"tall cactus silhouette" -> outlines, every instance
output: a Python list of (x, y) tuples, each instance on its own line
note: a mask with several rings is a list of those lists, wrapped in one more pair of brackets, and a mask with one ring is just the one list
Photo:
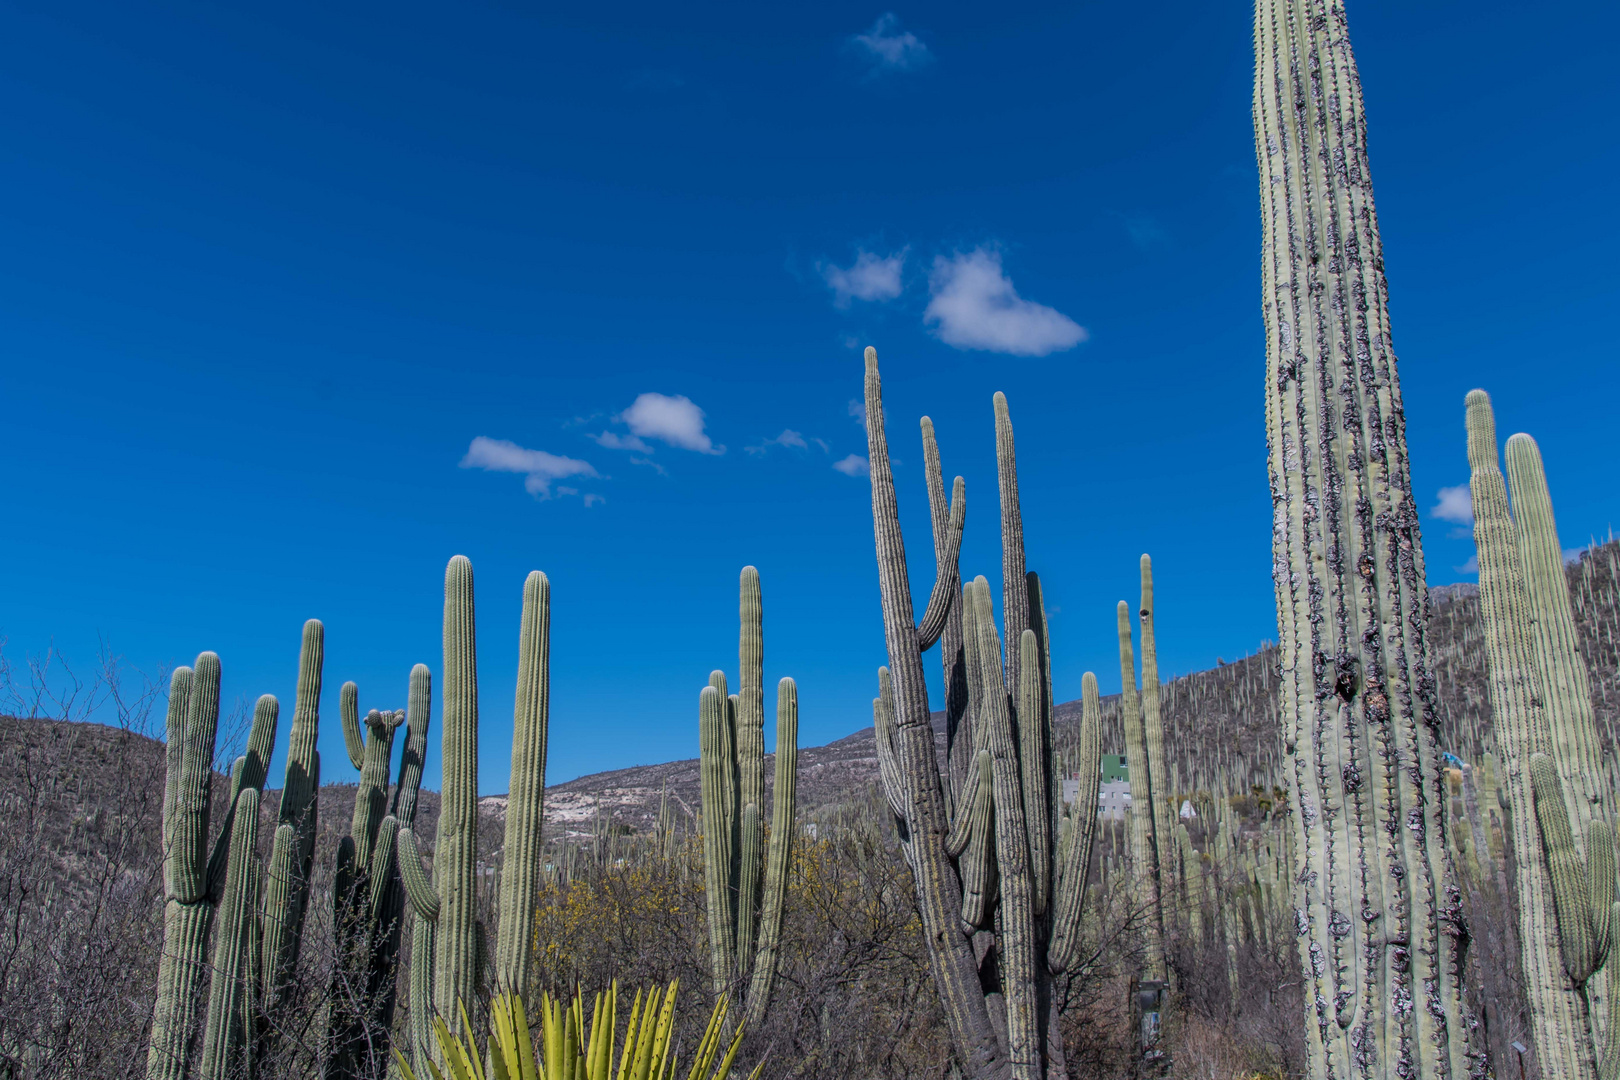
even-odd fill
[(716, 669), (700, 695), (699, 721), (706, 895), (711, 945), (711, 969), (717, 994), (728, 992), (734, 985), (747, 979), (746, 1015), (750, 1024), (762, 1022), (774, 986), (787, 874), (795, 825), (797, 742), (797, 690), (791, 677), (779, 681), (777, 700), (775, 779), (771, 833), (767, 851), (762, 820), (764, 784), (762, 601), (758, 571), (750, 565), (740, 572), (739, 693), (728, 696), (725, 672)]
[[(418, 1070), (427, 1073), (438, 1042), (428, 1037), (436, 1016), (457, 1024), (463, 1005), (472, 1001), (482, 979), (484, 929), (477, 921), (477, 738), (478, 708), (472, 563), (459, 554), (449, 561), (445, 577), (442, 766), (443, 780), (438, 831), (430, 877), (412, 828), (400, 827), (397, 837), (398, 865), (414, 918), (411, 972), (411, 1028)], [(501, 884), (493, 975), (505, 984), (528, 979), (538, 881), (536, 877), (542, 820), (549, 680), (549, 585), (544, 575), (534, 571), (525, 582), (520, 630), (519, 682), (514, 715), (512, 784), (508, 799), (503, 877)], [(411, 709), (417, 706), (418, 679), (413, 671)], [(420, 679), (424, 713), (427, 679)], [(409, 799), (414, 814), (414, 790)]]
[[(1091, 856), (1100, 750), (1094, 677), (1086, 676), (1082, 731), (1082, 805), (1071, 817), (1062, 843), (1054, 846), (1061, 790), (1052, 782), (1050, 645), (1038, 578), (1027, 571), (1011, 421), (1006, 399), (997, 393), (994, 408), (1003, 551), (1003, 637), (996, 633), (989, 583), (982, 577), (963, 585), (958, 565), (965, 514), (965, 486), (958, 476), (947, 512), (933, 425), (923, 421), (924, 457), (935, 534), (935, 583), (922, 621), (915, 622), (887, 440), (876, 351), (865, 352), (865, 398), (875, 541), (888, 665), (881, 670), (874, 714), (880, 777), (914, 881), (932, 973), (960, 1069), (973, 1078), (1038, 1078), (1066, 1071), (1050, 993), (1052, 978), (1074, 964)], [(921, 655), (937, 642), (945, 642), (948, 747), (943, 772), (936, 756)]]
[(1312, 1021), (1306, 1025), (1307, 1060), (1312, 1077), (1466, 1077), (1476, 1054), (1462, 995), (1463, 954), (1468, 941), (1447, 844), (1436, 693), (1427, 655), (1427, 599), (1418, 512), (1411, 489), (1400, 388), (1389, 328), (1386, 282), (1369, 171), (1364, 107), (1342, 0), (1256, 0), (1253, 116), (1263, 224), (1262, 291), (1267, 347), (1265, 391), (1269, 473), (1274, 512), (1273, 561), (1280, 634), (1284, 762), (1291, 789), (1298, 939)]
[[(1471, 491), (1491, 707), (1511, 815), (1523, 975), (1532, 1039), (1544, 1073), (1581, 1079), (1597, 1075), (1597, 1054), (1586, 983), (1606, 959), (1607, 912), (1588, 911), (1584, 863), (1599, 877), (1613, 878), (1613, 839), (1594, 786), (1579, 770), (1602, 767), (1591, 755), (1596, 742), (1590, 699), (1564, 584), (1547, 581), (1548, 545), (1561, 580), (1562, 564), (1538, 454), (1523, 435), (1509, 440), (1518, 522), (1510, 515), (1508, 493), (1499, 464), (1493, 411), (1487, 393), (1477, 389), (1466, 396), (1466, 418)], [(1620, 1069), (1620, 1055), (1605, 1054), (1605, 1068)]]

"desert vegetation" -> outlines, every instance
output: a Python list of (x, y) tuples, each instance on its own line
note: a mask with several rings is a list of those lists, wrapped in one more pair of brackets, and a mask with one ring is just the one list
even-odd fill
[[(766, 584), (752, 566), (740, 570), (737, 691), (721, 669), (693, 687), (695, 760), (618, 777), (615, 801), (591, 778), (549, 788), (551, 582), (537, 570), (523, 581), (510, 782), (504, 796), (478, 796), (479, 691), (473, 565), (458, 554), (445, 567), (441, 668), (401, 663), (403, 701), (363, 712), (354, 682), (338, 691), (347, 763), (317, 753), (326, 628), (313, 618), (301, 630), (284, 771), (269, 773), (283, 703), (220, 701), (223, 658), (207, 651), (173, 671), (135, 672), (109, 650), (85, 673), (51, 652), (0, 669), (0, 1078), (335, 1078), (529, 1075), (1058, 1078), (1620, 1077), (1620, 994), (1610, 961), (1620, 924), (1613, 813), (1620, 717), (1620, 546), (1611, 540), (1565, 557), (1538, 444), (1514, 434), (1500, 459), (1490, 398), (1476, 390), (1458, 410), (1465, 415), (1479, 587), (1428, 588), (1411, 481), (1356, 71), (1341, 7), (1263, 0), (1256, 5), (1254, 123), (1262, 191), (1266, 396), (1279, 639), (1212, 670), (1161, 680), (1152, 557), (1139, 558), (1140, 595), (1114, 613), (1122, 690), (1106, 699), (1088, 672), (1074, 701), (1057, 701), (1043, 588), (1026, 549), (1011, 400), (997, 392), (984, 417), (994, 435), (1002, 560), (999, 593), (962, 561), (967, 486), (946, 476), (933, 422), (919, 419), (925, 490), (897, 491), (876, 350), (864, 352), (864, 410), (885, 656), (874, 667), (873, 727), (828, 749), (798, 746), (798, 684), (777, 684), (774, 755), (764, 752)], [(1104, 754), (1122, 759), (1132, 798), (1120, 819), (1098, 813)], [(931, 542), (908, 559), (899, 504), (926, 498)], [(930, 702), (923, 669), (937, 646), (945, 700)], [(913, 609), (912, 566), (933, 581), (921, 615)], [(444, 778), (438, 792), (420, 786), (432, 754)]]

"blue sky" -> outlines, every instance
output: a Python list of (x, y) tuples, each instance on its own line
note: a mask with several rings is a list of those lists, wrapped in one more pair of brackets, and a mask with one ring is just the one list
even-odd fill
[[(1137, 555), (1156, 557), (1161, 663), (1179, 673), (1244, 653), (1275, 634), (1262, 419), (1257, 197), (1250, 122), (1250, 17), (1243, 5), (996, 5), (873, 6), (461, 5), (54, 5), (10, 6), (0, 38), (0, 190), (7, 224), (0, 250), (0, 397), (9, 525), (0, 535), (0, 632), (14, 661), (54, 644), (84, 662), (101, 639), (149, 671), (219, 651), (228, 702), (273, 691), (290, 710), (301, 621), (319, 616), (328, 628), (322, 741), (327, 779), (350, 779), (335, 714), (338, 684), (356, 679), (363, 707), (402, 705), (411, 663), (439, 668), (443, 565), (453, 553), (471, 557), (478, 582), (484, 789), (505, 791), (519, 604), (525, 572), (542, 568), (553, 581), (551, 778), (696, 754), (696, 696), (712, 666), (736, 672), (736, 574), (753, 562), (765, 582), (767, 680), (798, 678), (804, 744), (822, 743), (868, 723), (882, 644), (863, 453), (860, 345), (879, 348), (916, 592), (932, 583), (917, 417), (935, 418), (947, 473), (965, 475), (970, 509), (963, 572), (999, 577), (991, 394), (1006, 391), (1017, 431), (1030, 562), (1048, 584), (1059, 697), (1077, 697), (1083, 670), (1118, 689), (1112, 605), (1135, 595)], [(1428, 507), (1465, 478), (1462, 398), (1475, 385), (1493, 392), (1501, 430), (1539, 437), (1566, 546), (1606, 532), (1616, 515), (1613, 437), (1617, 128), (1612, 6), (1366, 1), (1349, 10), (1365, 91), (1415, 483)], [(1464, 579), (1472, 540), (1432, 515), (1424, 533), (1432, 583)]]

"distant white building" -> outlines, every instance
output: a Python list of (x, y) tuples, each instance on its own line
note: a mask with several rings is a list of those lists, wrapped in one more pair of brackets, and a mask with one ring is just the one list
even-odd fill
[(1196, 819), (1198, 816), (1191, 803), (1190, 800), (1184, 800), (1180, 809), (1179, 814), (1180, 818), (1186, 820)]
[(1105, 821), (1123, 821), (1131, 804), (1130, 784), (1128, 780), (1115, 780), (1102, 783), (1099, 788), (1099, 817)]

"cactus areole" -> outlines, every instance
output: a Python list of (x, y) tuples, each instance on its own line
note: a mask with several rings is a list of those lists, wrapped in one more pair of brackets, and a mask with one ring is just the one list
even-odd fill
[(1279, 620), (1284, 769), (1290, 788), (1295, 920), (1305, 981), (1307, 1064), (1312, 1078), (1387, 1077), (1458, 1078), (1482, 1071), (1461, 993), (1467, 936), (1447, 845), (1436, 691), (1428, 659), (1424, 565), (1405, 442), (1402, 403), (1388, 320), (1387, 288), (1369, 174), (1363, 101), (1341, 0), (1258, 0), (1255, 9), (1254, 123), (1263, 222), (1262, 287), (1267, 349), (1265, 398), (1270, 486), (1274, 508), (1273, 565)]

